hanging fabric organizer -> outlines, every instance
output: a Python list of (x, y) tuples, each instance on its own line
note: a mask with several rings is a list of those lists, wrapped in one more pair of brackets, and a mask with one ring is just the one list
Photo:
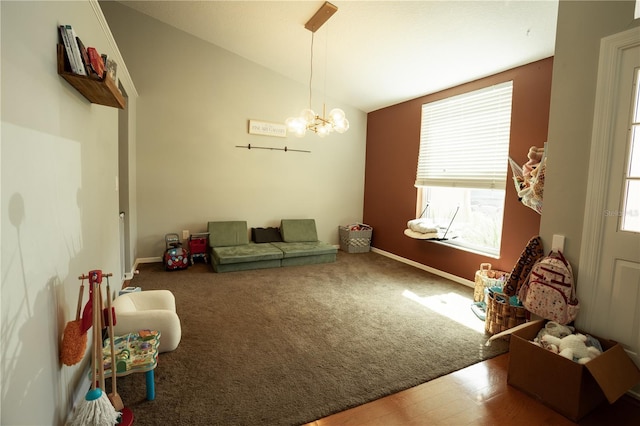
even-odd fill
[(529, 149), (528, 156), (528, 161), (521, 167), (509, 156), (509, 163), (511, 167), (516, 191), (521, 202), (526, 206), (534, 210), (540, 215), (542, 211), (544, 186), (546, 171), (546, 167), (547, 151), (546, 147), (547, 143), (545, 143), (543, 149), (533, 146)]

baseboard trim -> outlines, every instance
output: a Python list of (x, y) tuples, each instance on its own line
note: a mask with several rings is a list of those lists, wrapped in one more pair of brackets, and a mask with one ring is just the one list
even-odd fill
[(439, 276), (469, 287), (474, 288), (475, 284), (474, 282), (457, 276), (437, 269), (402, 257), (396, 255), (376, 248), (371, 246), (371, 251), (382, 255), (417, 268), (434, 274)]
[[(469, 287), (474, 288), (475, 284), (474, 282), (457, 276), (437, 269), (393, 254), (373, 247), (371, 247), (371, 251), (420, 269)], [(155, 263), (162, 262), (162, 257), (149, 257), (136, 259), (133, 269), (135, 273), (139, 264), (150, 263)]]
[(136, 269), (139, 264), (149, 263), (153, 263), (162, 262), (162, 257), (148, 257), (146, 258), (140, 258), (136, 259), (134, 266), (134, 270)]

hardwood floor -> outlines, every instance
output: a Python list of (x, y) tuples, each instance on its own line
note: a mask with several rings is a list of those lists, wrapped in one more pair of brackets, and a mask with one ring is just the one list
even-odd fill
[[(507, 353), (415, 387), (310, 423), (306, 426), (355, 426), (359, 425), (374, 426), (464, 425), (573, 425), (577, 424), (507, 384), (507, 375), (509, 354)], [(581, 420), (580, 425), (640, 425), (640, 401), (626, 395), (612, 405), (604, 404)]]

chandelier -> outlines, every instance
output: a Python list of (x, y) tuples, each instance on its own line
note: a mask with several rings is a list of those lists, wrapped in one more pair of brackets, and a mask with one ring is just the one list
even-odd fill
[(337, 7), (327, 1), (305, 25), (305, 28), (312, 32), (311, 43), (311, 68), (309, 84), (309, 108), (303, 109), (298, 117), (289, 117), (285, 122), (287, 129), (299, 137), (303, 137), (308, 129), (321, 137), (323, 137), (333, 132), (342, 133), (346, 132), (349, 128), (349, 122), (346, 118), (344, 111), (338, 108), (331, 109), (326, 116), (326, 107), (323, 102), (322, 116), (315, 113), (311, 108), (313, 69), (313, 52), (315, 31), (319, 29), (337, 10)]

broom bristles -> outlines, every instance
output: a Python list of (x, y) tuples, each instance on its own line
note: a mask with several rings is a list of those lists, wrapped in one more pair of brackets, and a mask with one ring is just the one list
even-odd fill
[(106, 395), (100, 388), (96, 388), (89, 391), (81, 404), (77, 407), (70, 425), (73, 426), (114, 426), (119, 420), (121, 413), (116, 411)]

